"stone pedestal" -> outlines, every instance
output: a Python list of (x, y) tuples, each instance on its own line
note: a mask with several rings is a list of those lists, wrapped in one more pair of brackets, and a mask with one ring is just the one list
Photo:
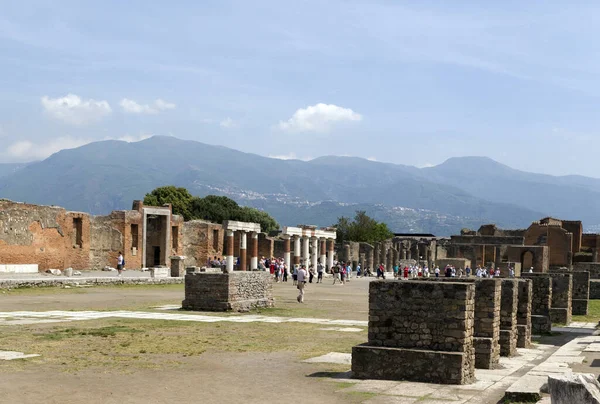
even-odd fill
[(185, 299), (182, 303), (183, 309), (203, 311), (237, 311), (242, 312), (257, 308), (274, 307), (274, 301), (272, 287), (272, 281), (270, 273), (261, 271), (238, 271), (229, 273), (193, 273), (185, 275)]
[(517, 322), (517, 332), (518, 336), (517, 343), (517, 347), (522, 348), (528, 348), (531, 343), (531, 339), (532, 327), (531, 323), (532, 305), (532, 281), (529, 279), (520, 279), (518, 286), (518, 299)]
[(163, 266), (161, 267), (154, 267), (150, 269), (150, 274), (151, 278), (164, 278), (169, 277), (170, 273), (170, 268)]
[(502, 286), (501, 312), (500, 329), (500, 342), (501, 356), (513, 356), (516, 352), (518, 335), (517, 334), (518, 291), (518, 284), (520, 282), (516, 279), (502, 279)]
[(570, 324), (572, 315), (572, 305), (571, 301), (572, 297), (572, 275), (569, 273), (550, 273), (552, 280), (552, 302), (550, 312), (550, 317), (553, 323), (565, 324), (566, 325)]
[[(357, 378), (396, 380), (405, 380), (451, 384), (466, 384), (474, 381), (475, 359), (475, 350), (473, 344), (473, 335), (475, 300), (475, 286), (471, 283), (407, 281), (383, 280), (369, 283), (369, 326), (367, 343), (353, 347), (352, 364), (353, 375)], [(440, 316), (437, 310), (424, 310), (425, 307), (446, 307), (444, 315)]]
[(171, 265), (171, 269), (170, 276), (173, 277), (181, 277), (185, 275), (185, 270), (184, 261), (186, 257), (184, 256), (172, 256), (170, 257)]

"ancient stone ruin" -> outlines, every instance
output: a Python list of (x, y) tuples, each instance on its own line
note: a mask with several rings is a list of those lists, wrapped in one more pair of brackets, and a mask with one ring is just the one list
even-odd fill
[[(463, 282), (375, 281), (370, 283), (369, 298), (369, 330), (367, 343), (353, 347), (352, 354), (352, 370), (354, 377), (361, 378), (414, 381), (451, 384), (468, 384), (474, 380), (475, 354), (473, 331), (475, 312), (475, 284)], [(442, 309), (445, 315), (439, 314)]]

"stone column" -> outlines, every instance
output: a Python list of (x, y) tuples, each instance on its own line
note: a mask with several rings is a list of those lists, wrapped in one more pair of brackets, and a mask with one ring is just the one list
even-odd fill
[(227, 244), (226, 249), (226, 268), (227, 272), (233, 272), (234, 262), (234, 256), (233, 258), (234, 250), (234, 231), (232, 230), (227, 230), (226, 243)]
[(369, 249), (367, 252), (367, 261), (366, 266), (372, 270), (373, 270), (374, 260), (374, 251), (373, 249)]
[(250, 269), (255, 271), (258, 267), (258, 238), (259, 236), (257, 232), (253, 232), (251, 236), (251, 256)]
[(319, 251), (320, 255), (320, 262), (325, 268), (326, 264), (326, 242), (325, 238), (321, 238), (319, 241), (320, 245)]
[(303, 239), (303, 255), (302, 264), (307, 266), (308, 268), (309, 262), (309, 243), (310, 239), (308, 236), (304, 236)]
[(315, 236), (311, 238), (312, 244), (311, 259), (311, 263), (316, 272), (318, 254), (318, 240)]
[(300, 236), (294, 236), (294, 265), (299, 265), (300, 263), (301, 249), (301, 240)]
[(246, 261), (247, 253), (247, 238), (246, 231), (241, 231), (240, 237), (240, 268), (237, 269), (239, 270), (246, 271), (247, 269)]
[(351, 256), (350, 258), (351, 253), (350, 246), (349, 244), (345, 244), (344, 247), (344, 261), (347, 263), (351, 261)]
[(329, 246), (328, 259), (327, 266), (328, 270), (331, 270), (332, 266), (333, 268), (334, 248), (335, 240), (331, 239), (329, 239), (328, 242), (329, 242)]
[(290, 253), (291, 246), (290, 237), (289, 235), (283, 235), (284, 241), (284, 262), (287, 268), (291, 268)]

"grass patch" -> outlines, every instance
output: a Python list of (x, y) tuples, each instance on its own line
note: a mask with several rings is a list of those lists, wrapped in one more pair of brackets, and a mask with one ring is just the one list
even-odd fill
[(210, 323), (141, 319), (123, 319), (107, 318), (76, 323), (74, 327), (58, 327), (54, 324), (41, 324), (22, 326), (3, 326), (3, 331), (0, 335), (0, 349), (40, 354), (42, 356), (23, 363), (12, 363), (0, 368), (0, 372), (17, 370), (41, 364), (59, 364), (63, 370), (69, 372), (84, 368), (97, 367), (113, 371), (133, 371), (137, 369), (157, 368), (182, 365), (186, 358), (200, 355), (208, 350), (231, 352), (291, 352), (304, 359), (332, 352), (351, 352), (352, 346), (366, 341), (366, 331), (350, 334), (319, 330), (320, 325), (297, 323), (267, 324), (263, 323), (232, 323), (226, 322)]
[(589, 322), (598, 323), (600, 320), (600, 300), (589, 300), (588, 307), (588, 314), (584, 316), (582, 315), (573, 315), (572, 318), (573, 321), (582, 322)]

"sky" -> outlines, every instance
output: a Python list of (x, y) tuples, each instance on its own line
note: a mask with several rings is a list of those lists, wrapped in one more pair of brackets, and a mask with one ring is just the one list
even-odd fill
[(326, 155), (346, 155), (421, 167), (439, 164), (451, 156), (487, 156), (518, 169), (555, 175), (576, 174), (599, 177), (600, 69), (600, 2), (514, 1), (491, 2), (467, 1), (221, 1), (26, 1), (0, 1), (0, 163), (40, 160), (59, 150), (109, 138), (136, 142), (153, 135), (164, 135), (221, 145), (270, 157), (308, 159)]

